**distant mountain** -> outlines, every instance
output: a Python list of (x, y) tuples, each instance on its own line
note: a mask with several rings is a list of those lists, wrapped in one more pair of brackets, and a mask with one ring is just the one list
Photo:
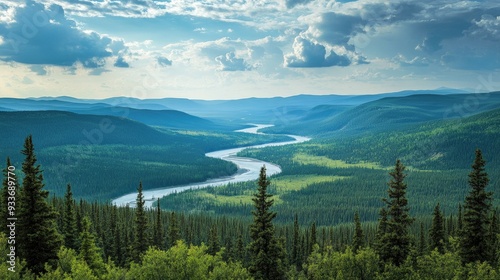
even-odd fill
[[(500, 107), (500, 92), (489, 94), (488, 98), (475, 98), (475, 94), (453, 94), (449, 95), (419, 94), (400, 97), (388, 97), (369, 102), (356, 106), (348, 107), (330, 106), (313, 108), (305, 116), (290, 123), (278, 125), (266, 131), (293, 133), (311, 135), (326, 135), (334, 133), (354, 133), (394, 129), (417, 123), (421, 123), (434, 120), (464, 117), (494, 109)], [(311, 118), (311, 115), (317, 114), (321, 112), (318, 118)]]
[(144, 145), (158, 145), (171, 142), (176, 141), (175, 137), (166, 134), (139, 122), (134, 121), (111, 116), (84, 115), (61, 111), (26, 111), (22, 112), (0, 112), (0, 130), (3, 136), (0, 139), (0, 147), (5, 151), (14, 151), (17, 153), (27, 135), (32, 134), (36, 147), (40, 148), (63, 145), (92, 144), (96, 145), (105, 144)]
[[(0, 98), (0, 111), (29, 111), (52, 110), (64, 111), (82, 114), (97, 115), (106, 115), (120, 117), (138, 121), (149, 125), (158, 126), (169, 128), (195, 130), (233, 130), (242, 128), (242, 125), (223, 124), (217, 123), (176, 110), (165, 110), (166, 107), (160, 104), (148, 102), (142, 103), (137, 98), (132, 102), (126, 103), (132, 107), (121, 107), (106, 103), (111, 100), (102, 100), (102, 102), (93, 101), (93, 103), (88, 100), (81, 100), (70, 97), (62, 97), (55, 99), (46, 98), (28, 99)], [(124, 101), (119, 104), (125, 104), (125, 99), (118, 98), (114, 101)], [(155, 109), (136, 109), (138, 108), (157, 108)]]
[[(291, 121), (300, 116), (300, 112), (304, 113), (320, 105), (345, 105), (354, 106), (388, 97), (400, 97), (421, 94), (437, 94), (441, 95), (458, 94), (464, 94), (468, 92), (462, 90), (446, 88), (440, 88), (435, 90), (412, 90), (379, 94), (351, 95), (339, 95), (335, 94), (321, 95), (316, 95), (304, 94), (287, 97), (255, 98), (247, 98), (231, 100), (196, 100), (180, 98), (141, 99), (125, 97), (116, 97), (99, 100), (82, 100), (69, 97), (56, 97), (51, 100), (56, 100), (69, 102), (94, 103), (103, 103), (113, 107), (126, 107), (138, 109), (161, 110), (169, 109), (181, 111), (193, 115), (204, 118), (221, 120), (235, 122), (258, 122), (273, 123), (283, 121)], [(43, 97), (39, 101), (48, 101), (49, 97)], [(2, 104), (2, 100), (0, 100), (0, 107)], [(293, 115), (289, 114), (294, 111)]]
[(202, 118), (198, 117), (176, 110), (158, 110), (136, 109), (124, 107), (109, 107), (107, 108), (102, 108), (83, 110), (73, 110), (73, 112), (96, 115), (107, 115), (127, 118), (141, 122), (148, 125), (177, 129), (196, 130), (224, 130), (241, 128), (239, 126), (231, 127), (227, 127)]

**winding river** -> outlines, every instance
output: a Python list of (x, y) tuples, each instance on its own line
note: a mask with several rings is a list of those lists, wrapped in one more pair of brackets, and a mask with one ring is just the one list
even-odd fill
[[(216, 151), (205, 154), (208, 157), (217, 158), (237, 164), (238, 169), (237, 173), (231, 176), (226, 176), (202, 182), (156, 189), (143, 191), (146, 207), (151, 207), (153, 203), (157, 198), (191, 189), (204, 188), (214, 186), (222, 186), (231, 183), (255, 180), (259, 177), (260, 169), (264, 164), (266, 167), (266, 174), (270, 176), (281, 172), (281, 168), (277, 165), (267, 162), (251, 158), (239, 157), (235, 155), (241, 151), (248, 148), (257, 148), (286, 145), (304, 142), (310, 140), (310, 138), (301, 136), (287, 135), (295, 139), (291, 141), (277, 142), (229, 149)], [(137, 193), (130, 193), (114, 199), (112, 203), (118, 206), (124, 206), (128, 205), (134, 208), (136, 200)], [(257, 130), (271, 126), (273, 125), (256, 125), (250, 128), (239, 130), (236, 132), (262, 134)]]

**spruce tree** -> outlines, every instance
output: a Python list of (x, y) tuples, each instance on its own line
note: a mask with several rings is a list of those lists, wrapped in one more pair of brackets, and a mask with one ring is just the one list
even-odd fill
[(62, 242), (62, 236), (57, 232), (56, 220), (57, 214), (53, 208), (47, 201), (49, 193), (44, 189), (43, 176), (39, 165), (36, 164), (37, 161), (31, 135), (26, 138), (22, 152), (25, 157), (22, 167), (24, 177), (19, 195), (19, 208), (17, 215), (19, 226), (16, 226), (17, 231), (18, 249), (18, 256), (26, 261), (28, 268), (37, 274), (43, 272), (45, 263), (52, 261), (57, 259), (57, 253)]
[(73, 196), (72, 198), (71, 186), (72, 185), (68, 184), (65, 196), (65, 206), (63, 218), (63, 227), (64, 245), (68, 248), (77, 250), (77, 241), (78, 237), (77, 234), (76, 217)]
[(80, 235), (80, 251), (79, 255), (95, 273), (99, 275), (99, 274), (104, 272), (105, 266), (101, 254), (100, 248), (96, 245), (95, 236), (91, 231), (91, 221), (87, 216), (82, 219), (82, 226), (83, 230)]
[(293, 244), (292, 242), (292, 262), (296, 267), (298, 269), (300, 268), (301, 264), (300, 247), (300, 231), (298, 221), (298, 216), (299, 215), (295, 214), (294, 221)]
[(485, 160), (483, 159), (481, 150), (477, 149), (475, 155), (475, 159), (472, 166), (472, 170), (469, 175), (469, 184), (471, 189), (464, 202), (463, 225), (460, 241), (460, 254), (463, 263), (469, 263), (479, 261), (493, 261), (492, 251), (488, 232), (491, 207), (492, 193), (485, 190), (489, 182), (488, 175), (485, 170)]
[(264, 165), (260, 171), (258, 183), (258, 191), (252, 199), (254, 203), (255, 208), (252, 212), (254, 220), (250, 227), (250, 236), (252, 241), (249, 245), (249, 251), (251, 255), (251, 262), (249, 270), (256, 280), (267, 279), (285, 279), (283, 260), (283, 250), (275, 235), (275, 229), (272, 220), (278, 215), (270, 210), (274, 202), (271, 195), (267, 193), (267, 188), (270, 183), (266, 176), (266, 170)]
[[(9, 215), (8, 207), (9, 205), (9, 187), (14, 191), (13, 194), (16, 194), (18, 190), (17, 188), (18, 184), (17, 178), (13, 170), (9, 170), (10, 165), (11, 167), (11, 162), (9, 157), (7, 157), (5, 170), (3, 168), (3, 177), (2, 190), (0, 194), (0, 216), (3, 221), (8, 221), (8, 217), (9, 218), (14, 216)], [(2, 225), (1, 232), (4, 232), (8, 237), (10, 231), (8, 227)], [(15, 198), (15, 195), (11, 197)]]
[(142, 254), (145, 253), (148, 248), (149, 244), (148, 227), (148, 219), (145, 212), (144, 205), (145, 204), (144, 197), (142, 193), (143, 187), (141, 181), (138, 188), (138, 192), (136, 200), (135, 219), (135, 237), (133, 245), (134, 253), (133, 257), (135, 261), (139, 261)]
[(175, 212), (171, 212), (170, 219), (169, 218), (168, 236), (168, 240), (169, 248), (175, 246), (177, 241), (181, 239), (180, 231), (177, 220)]
[(439, 253), (443, 254), (445, 248), (444, 244), (445, 240), (445, 234), (443, 216), (440, 210), (440, 206), (438, 202), (434, 210), (432, 223), (431, 227), (429, 231), (429, 237), (430, 249), (431, 251), (437, 248)]
[(419, 256), (423, 256), (425, 254), (427, 246), (426, 241), (424, 230), (424, 226), (422, 221), (420, 224), (419, 245), (418, 250)]
[(241, 261), (239, 262), (245, 263), (246, 261), (246, 252), (243, 240), (243, 237), (241, 233), (239, 233), (236, 241), (234, 257), (236, 261)]
[(386, 232), (380, 239), (382, 249), (379, 253), (381, 260), (385, 262), (389, 262), (397, 266), (401, 265), (406, 259), (410, 252), (410, 243), (411, 239), (409, 233), (409, 227), (413, 221), (409, 214), (408, 201), (406, 197), (406, 192), (407, 184), (403, 181), (407, 175), (403, 173), (406, 167), (398, 159), (396, 162), (395, 169), (388, 174), (392, 177), (388, 184), (389, 187), (388, 192), (389, 199), (382, 199), (386, 203), (388, 218), (386, 226)]
[(357, 211), (356, 211), (354, 215), (355, 230), (354, 233), (352, 244), (352, 248), (354, 253), (358, 253), (357, 252), (360, 248), (364, 247), (364, 235), (361, 226), (359, 215)]
[(209, 236), (207, 253), (214, 256), (218, 253), (221, 248), (218, 235), (217, 232), (217, 228), (215, 224), (210, 228)]
[(159, 249), (164, 249), (164, 236), (161, 215), (162, 212), (160, 206), (160, 200), (158, 197), (157, 203), (156, 216), (156, 220), (154, 226), (154, 230), (153, 245), (157, 247)]

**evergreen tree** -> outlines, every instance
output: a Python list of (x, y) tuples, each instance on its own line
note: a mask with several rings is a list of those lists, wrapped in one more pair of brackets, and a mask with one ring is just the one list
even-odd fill
[[(0, 201), (0, 216), (3, 221), (8, 221), (8, 218), (11, 217), (8, 210), (9, 200), (9, 187), (14, 191), (14, 195), (17, 191), (18, 184), (16, 176), (13, 170), (9, 170), (10, 165), (11, 167), (11, 162), (9, 157), (7, 157), (5, 170), (3, 168), (3, 181), (1, 194)], [(8, 236), (10, 231), (8, 227), (2, 225), (1, 232), (4, 232)]]
[(207, 253), (214, 256), (219, 252), (221, 247), (220, 245), (219, 238), (217, 232), (217, 228), (215, 224), (210, 228), (209, 236)]
[(352, 249), (354, 253), (357, 253), (360, 248), (364, 247), (364, 235), (361, 226), (359, 215), (357, 211), (356, 211), (354, 215), (354, 219), (355, 227), (354, 235), (352, 243)]
[(134, 250), (134, 254), (133, 256), (135, 261), (139, 261), (142, 254), (145, 253), (148, 248), (149, 244), (149, 238), (147, 230), (148, 230), (148, 220), (145, 212), (144, 205), (145, 204), (144, 199), (142, 192), (143, 188), (141, 181), (138, 188), (137, 200), (136, 198), (135, 221), (135, 237), (133, 245)]
[(496, 265), (498, 262), (498, 256), (500, 252), (498, 249), (499, 249), (499, 243), (498, 234), (500, 233), (498, 225), (497, 211), (493, 209), (493, 214), (491, 218), (490, 226), (488, 236), (489, 234), (489, 242), (491, 251), (490, 255), (493, 259), (491, 261), (492, 265)]
[(65, 198), (65, 206), (63, 218), (63, 227), (64, 245), (69, 248), (77, 250), (77, 233), (76, 220), (74, 202), (72, 195), (71, 189), (71, 185), (68, 183)]
[(317, 244), (317, 235), (316, 222), (313, 222), (311, 226), (311, 235), (310, 248), (311, 248), (310, 252), (312, 252), (312, 246), (314, 246), (314, 244)]
[(244, 263), (246, 262), (245, 257), (246, 259), (246, 252), (243, 240), (243, 237), (241, 233), (240, 232), (236, 241), (235, 250), (235, 255), (234, 253), (235, 260)]
[(423, 222), (421, 222), (420, 225), (419, 243), (418, 251), (419, 255), (419, 256), (423, 256), (425, 254), (427, 246), (426, 241), (425, 235)]
[(458, 216), (457, 221), (457, 227), (458, 231), (457, 231), (460, 236), (461, 231), (463, 227), (463, 221), (462, 210), (462, 206), (459, 202)]
[(275, 212), (269, 211), (274, 202), (271, 195), (267, 193), (267, 188), (270, 183), (266, 176), (266, 170), (263, 166), (260, 171), (258, 186), (258, 191), (252, 199), (254, 203), (255, 208), (252, 212), (254, 220), (250, 227), (250, 236), (252, 241), (249, 245), (249, 249), (251, 256), (251, 263), (249, 269), (255, 279), (284, 279), (285, 276), (283, 264), (283, 249), (280, 245), (275, 235), (275, 229), (272, 221), (277, 215)]
[(123, 253), (122, 243), (121, 236), (121, 230), (118, 223), (117, 218), (117, 212), (118, 210), (116, 205), (113, 205), (111, 210), (110, 227), (110, 231), (112, 238), (113, 245), (111, 247), (111, 254), (112, 258), (118, 266), (119, 265), (124, 265), (124, 260), (122, 255)]
[(180, 229), (179, 229), (175, 212), (172, 212), (171, 215), (169, 222), (168, 233), (168, 238), (169, 248), (175, 246), (176, 242), (181, 239), (180, 233)]
[(464, 202), (463, 225), (460, 242), (460, 254), (463, 263), (469, 263), (479, 261), (493, 261), (491, 254), (491, 246), (488, 234), (490, 212), (491, 208), (492, 193), (485, 190), (489, 182), (488, 176), (485, 170), (485, 160), (483, 159), (481, 150), (477, 149), (474, 162), (472, 166), (472, 170), (469, 175), (469, 184), (471, 189)]
[(95, 273), (99, 275), (99, 274), (104, 272), (105, 266), (101, 254), (100, 248), (96, 244), (95, 239), (95, 235), (91, 231), (91, 222), (88, 217), (84, 217), (82, 221), (82, 225), (83, 229), (82, 233), (80, 235), (80, 256)]
[(388, 216), (386, 233), (381, 238), (381, 243), (383, 250), (378, 252), (382, 261), (391, 263), (397, 266), (401, 265), (406, 259), (410, 252), (410, 243), (411, 239), (409, 233), (409, 227), (413, 221), (409, 214), (408, 201), (406, 197), (406, 191), (407, 185), (404, 181), (404, 179), (407, 175), (403, 173), (406, 167), (398, 159), (396, 162), (395, 169), (389, 173), (392, 178), (388, 184), (389, 187), (388, 192), (389, 199), (382, 199), (386, 203)]
[(163, 249), (164, 247), (164, 236), (161, 215), (162, 212), (160, 206), (160, 199), (158, 198), (157, 202), (156, 217), (156, 221), (154, 225), (154, 230), (153, 245), (154, 245), (159, 249)]
[(444, 247), (445, 237), (443, 215), (440, 210), (440, 206), (438, 202), (434, 210), (432, 223), (431, 227), (429, 231), (429, 236), (430, 250), (433, 250), (437, 248), (439, 253), (443, 254), (445, 246)]
[(298, 221), (298, 216), (299, 215), (295, 214), (294, 221), (293, 244), (292, 242), (292, 262), (296, 267), (298, 269), (300, 268), (301, 264), (300, 247), (300, 231)]
[(36, 165), (36, 157), (31, 135), (26, 138), (22, 152), (25, 157), (22, 167), (24, 177), (21, 189), (19, 193), (19, 207), (17, 212), (17, 216), (19, 225), (16, 224), (18, 245), (18, 256), (26, 261), (28, 268), (37, 274), (43, 272), (45, 263), (57, 259), (57, 254), (62, 241), (62, 237), (57, 231), (56, 221), (57, 215), (54, 209), (47, 201), (49, 193), (44, 188), (42, 172), (39, 165)]

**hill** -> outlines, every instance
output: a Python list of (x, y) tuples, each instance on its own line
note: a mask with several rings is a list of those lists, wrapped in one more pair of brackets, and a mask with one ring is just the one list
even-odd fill
[[(399, 97), (388, 97), (373, 101), (349, 108), (336, 106), (313, 108), (303, 117), (288, 123), (282, 123), (266, 131), (277, 133), (281, 132), (320, 136), (324, 137), (333, 134), (355, 134), (404, 128), (409, 125), (435, 120), (464, 117), (483, 112), (496, 108), (500, 108), (500, 92), (489, 93), (487, 98), (480, 98), (473, 94), (455, 94), (447, 95), (421, 94)], [(321, 118), (311, 119), (310, 115), (317, 114), (319, 110)]]

